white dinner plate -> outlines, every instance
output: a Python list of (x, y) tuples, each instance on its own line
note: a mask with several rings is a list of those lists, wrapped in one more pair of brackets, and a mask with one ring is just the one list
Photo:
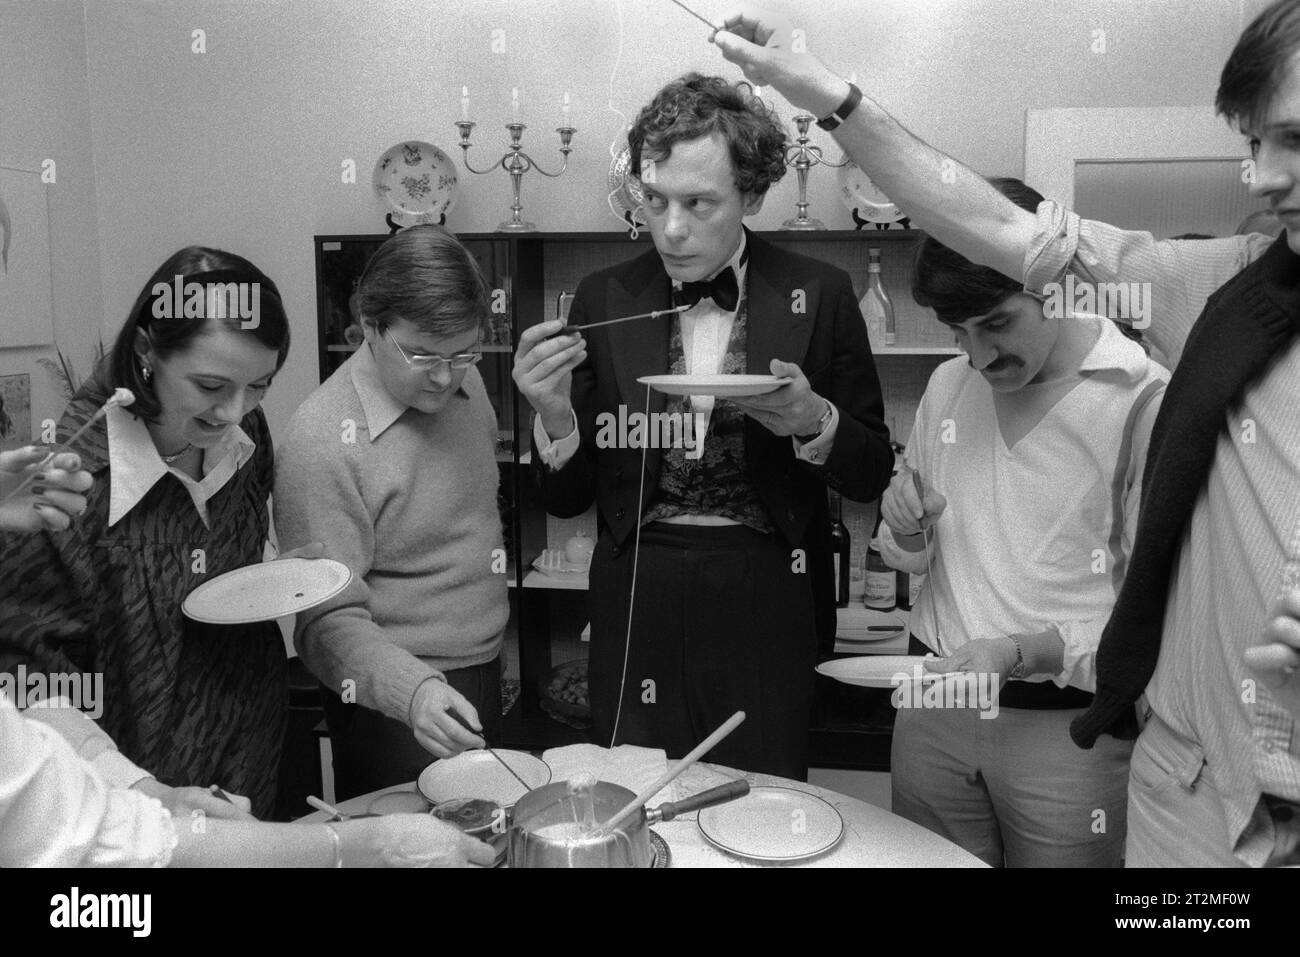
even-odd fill
[(834, 847), (843, 837), (844, 823), (838, 811), (822, 798), (796, 789), (780, 787), (755, 787), (743, 798), (699, 811), (697, 824), (704, 838), (722, 851), (753, 860), (772, 861), (795, 861), (814, 857)]
[(793, 381), (789, 378), (770, 375), (746, 374), (718, 374), (714, 375), (656, 375), (639, 377), (637, 381), (648, 385), (659, 392), (674, 396), (707, 395), (725, 398), (734, 397), (755, 396), (769, 393)]
[[(925, 656), (897, 655), (867, 655), (859, 657), (834, 659), (816, 665), (816, 672), (847, 684), (864, 687), (879, 688), (894, 688), (900, 686), (903, 680), (915, 680), (917, 673), (915, 669), (920, 666), (922, 679), (929, 676), (924, 667)], [(935, 679), (944, 678), (943, 674), (934, 674)]]
[[(476, 798), (493, 801), (504, 807), (513, 806), (526, 792), (522, 784), (489, 753), (483, 750), (471, 750), (437, 761), (425, 768), (418, 778), (418, 789), (434, 805), (454, 799)], [(544, 761), (526, 752), (494, 748), (496, 754), (533, 789), (551, 782), (551, 769)]]
[(236, 569), (201, 584), (185, 598), (182, 608), (185, 615), (196, 621), (215, 624), (244, 624), (275, 619), (309, 609), (335, 596), (345, 588), (353, 576), (348, 566), (331, 559), (308, 559), (294, 557), (259, 563)]

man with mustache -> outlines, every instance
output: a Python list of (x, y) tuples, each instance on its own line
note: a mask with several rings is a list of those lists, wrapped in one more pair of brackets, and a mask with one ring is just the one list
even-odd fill
[[(1106, 318), (1053, 315), (1014, 281), (927, 238), (917, 254), (912, 295), (953, 330), (966, 355), (936, 368), (920, 403), (905, 460), (882, 502), (881, 551), (890, 565), (928, 578), (911, 617), (913, 654), (945, 655), (933, 671), (988, 674), (1001, 690), (994, 715), (967, 708), (899, 708), (891, 755), (892, 810), (951, 839), (992, 866), (1118, 866), (1123, 858), (1127, 774), (1132, 741), (1111, 738), (1082, 754), (1068, 740), (1068, 726), (1092, 702), (1095, 653), (1124, 574), (1136, 529), (1145, 453), (1168, 373)], [(1044, 197), (1016, 179), (996, 179), (991, 184), (1023, 209), (1034, 210)], [(1106, 826), (1094, 827), (1098, 810)]]
[(1134, 749), (1130, 775), (1126, 861), (1131, 866), (1273, 866), (1300, 863), (1300, 498), (1300, 397), (1300, 135), (1300, 1), (1277, 0), (1245, 29), (1222, 71), (1215, 108), (1246, 136), (1252, 154), (1250, 191), (1276, 211), (1287, 232), (1275, 241), (1261, 234), (1177, 243), (1087, 220), (1051, 201), (1023, 211), (972, 172), (916, 138), (876, 103), (807, 54), (794, 53), (790, 25), (756, 11), (729, 17), (713, 42), (755, 82), (773, 85), (796, 105), (839, 122), (834, 134), (874, 181), (924, 229), (960, 253), (1019, 281), (1034, 294), (1069, 275), (1090, 283), (1150, 282), (1155, 295), (1149, 338), (1175, 365), (1152, 437), (1143, 506), (1132, 561), (1097, 654), (1097, 698), (1070, 729), (1077, 744), (1092, 749), (1103, 733), (1124, 734), (1145, 691), (1147, 722)]

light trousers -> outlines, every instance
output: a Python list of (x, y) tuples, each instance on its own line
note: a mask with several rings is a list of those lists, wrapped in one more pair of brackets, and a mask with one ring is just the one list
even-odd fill
[(1077, 748), (1068, 735), (1069, 724), (1081, 709), (1039, 710), (1001, 708), (993, 718), (982, 718), (976, 708), (915, 708), (899, 708), (892, 741), (891, 768), (893, 812), (944, 836), (992, 866), (1029, 867), (1116, 867), (1122, 864), (1125, 844), (1128, 765), (1133, 743), (1103, 735), (1091, 751)]

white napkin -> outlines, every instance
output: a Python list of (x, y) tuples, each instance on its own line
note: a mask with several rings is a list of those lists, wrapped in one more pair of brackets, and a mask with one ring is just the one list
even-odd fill
[[(543, 753), (543, 760), (552, 768), (552, 782), (569, 780), (581, 773), (591, 773), (597, 780), (618, 784), (638, 794), (666, 772), (668, 767), (665, 751), (629, 745), (607, 749), (594, 744), (577, 744), (548, 750)], [(675, 781), (652, 797), (648, 804), (652, 807), (662, 802), (679, 800)]]

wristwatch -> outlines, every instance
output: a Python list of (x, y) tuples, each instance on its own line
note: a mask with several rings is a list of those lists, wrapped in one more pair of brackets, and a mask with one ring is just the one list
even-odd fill
[(817, 126), (826, 131), (834, 131), (856, 108), (862, 99), (863, 94), (856, 84), (850, 83), (850, 92), (844, 101), (828, 116), (816, 121)]
[(833, 417), (832, 404), (826, 399), (826, 408), (821, 417), (819, 418), (816, 431), (812, 434), (795, 436), (799, 441), (806, 444), (813, 441), (822, 435), (829, 426)]

